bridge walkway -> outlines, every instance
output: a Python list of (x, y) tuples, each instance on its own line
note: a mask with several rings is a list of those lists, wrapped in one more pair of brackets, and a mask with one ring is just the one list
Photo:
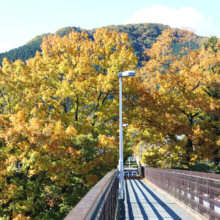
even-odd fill
[(121, 220), (158, 220), (156, 219), (163, 220), (195, 220), (195, 218), (189, 215), (186, 211), (175, 204), (168, 199), (163, 195), (155, 190), (150, 186), (143, 181), (139, 179), (125, 179), (125, 197), (124, 202), (122, 206), (122, 213)]

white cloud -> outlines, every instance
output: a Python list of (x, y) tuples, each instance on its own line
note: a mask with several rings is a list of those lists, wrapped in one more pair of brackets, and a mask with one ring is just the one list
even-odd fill
[(136, 23), (159, 23), (163, 24), (168, 25), (173, 28), (181, 28), (185, 27), (194, 29), (197, 35), (204, 36), (208, 36), (212, 35), (216, 33), (213, 29), (212, 25), (213, 21), (213, 19), (210, 15), (206, 20), (203, 15), (195, 10), (195, 8), (186, 7), (182, 7), (179, 9), (173, 9), (165, 6), (159, 5), (155, 5), (148, 8), (143, 8), (133, 14), (130, 19), (128, 19), (124, 22), (125, 24)]

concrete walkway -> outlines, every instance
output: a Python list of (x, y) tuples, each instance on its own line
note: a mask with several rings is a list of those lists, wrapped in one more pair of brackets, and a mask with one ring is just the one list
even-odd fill
[(172, 220), (170, 219), (179, 220), (195, 220), (195, 218), (191, 217), (188, 213), (174, 203), (172, 202), (163, 195), (158, 192), (141, 180), (137, 179), (126, 179), (125, 182), (125, 196), (124, 203), (122, 207), (122, 216), (121, 220), (140, 220), (144, 219), (149, 220)]

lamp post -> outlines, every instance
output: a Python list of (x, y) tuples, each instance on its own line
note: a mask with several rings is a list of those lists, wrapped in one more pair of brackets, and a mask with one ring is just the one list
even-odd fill
[(136, 72), (132, 70), (129, 70), (124, 72), (120, 72), (118, 73), (119, 81), (119, 134), (120, 132), (119, 141), (120, 141), (119, 148), (119, 199), (123, 199), (124, 183), (124, 176), (123, 159), (123, 134), (122, 117), (122, 77), (126, 77), (135, 76), (136, 74)]

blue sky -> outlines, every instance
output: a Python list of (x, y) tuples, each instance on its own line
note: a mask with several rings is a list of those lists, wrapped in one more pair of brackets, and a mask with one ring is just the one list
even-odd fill
[(146, 0), (112, 0), (110, 1), (98, 0), (25, 0), (0, 0), (0, 25), (1, 29), (0, 36), (0, 52), (4, 52), (23, 45), (38, 35), (49, 32), (52, 33), (63, 27), (71, 26), (80, 27), (86, 29), (91, 29), (109, 25), (114, 25), (130, 23), (143, 23), (147, 22), (168, 24), (172, 27), (189, 27), (194, 29), (197, 35), (204, 36), (210, 36), (214, 35), (220, 38), (220, 15), (219, 11), (220, 5), (220, 0), (186, 0), (182, 1), (172, 0), (156, 0), (152, 1)]

